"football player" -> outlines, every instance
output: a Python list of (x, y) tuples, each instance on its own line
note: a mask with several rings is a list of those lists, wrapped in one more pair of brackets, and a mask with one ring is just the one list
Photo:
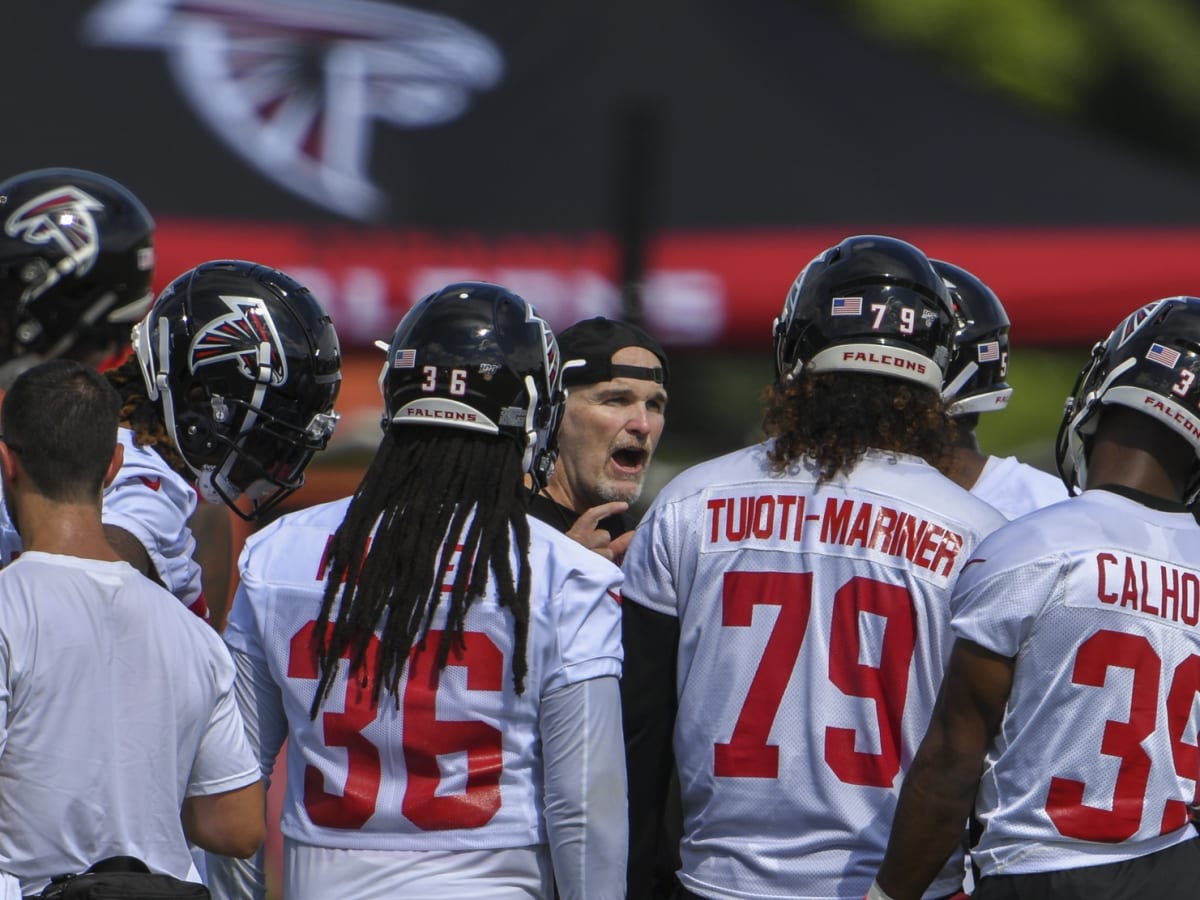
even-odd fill
[(153, 219), (138, 198), (118, 182), (97, 173), (68, 168), (53, 168), (26, 172), (0, 182), (0, 371), (0, 389), (6, 388), (19, 372), (43, 360), (63, 357), (103, 369), (105, 361), (128, 350), (130, 326), (142, 317), (153, 300), (151, 282), (155, 264)]
[[(61, 357), (98, 367), (128, 348), (130, 325), (140, 319), (153, 300), (151, 281), (154, 269), (154, 221), (140, 200), (121, 184), (100, 174), (73, 168), (47, 168), (20, 173), (0, 183), (0, 393), (23, 371), (44, 360)], [(0, 566), (8, 563), (21, 551), (20, 537), (0, 507)]]
[(1075, 498), (1034, 512), (988, 537), (974, 553), (953, 592), (954, 645), (933, 718), (903, 787), (885, 859), (869, 895), (874, 900), (920, 898), (960, 834), (962, 820), (973, 808), (984, 829), (971, 855), (983, 874), (973, 898), (1157, 898), (1179, 900), (1200, 896), (1200, 845), (1190, 819), (1200, 781), (1196, 743), (1196, 696), (1200, 689), (1200, 533), (1188, 510), (1200, 488), (1200, 298), (1174, 296), (1137, 309), (1099, 344), (1084, 367), (1062, 420), (1056, 454), (1062, 476)]
[[(104, 494), (104, 524), (113, 546), (139, 570), (163, 584), (198, 614), (206, 615), (207, 602), (194, 552), (196, 542), (188, 525), (197, 507), (197, 493), (211, 504), (221, 504), (247, 520), (263, 515), (302, 484), (307, 464), (328, 442), (338, 418), (332, 409), (340, 386), (340, 350), (333, 324), (314, 296), (286, 273), (247, 261), (217, 259), (195, 267), (171, 281), (133, 332), (134, 353), (108, 376), (123, 397), (121, 439), (126, 458), (120, 472)], [(217, 597), (211, 624), (221, 630), (227, 603)]]
[[(287, 789), (281, 826), (284, 837), (284, 892), (289, 900), (413, 897), (507, 900), (518, 898), (623, 898), (627, 834), (618, 680), (621, 670), (619, 568), (527, 513), (526, 475), (542, 488), (552, 468), (562, 403), (557, 345), (549, 328), (525, 300), (497, 285), (459, 282), (427, 296), (403, 317), (392, 338), (380, 382), (384, 398), (383, 440), (354, 496), (286, 515), (249, 538), (239, 561), (240, 584), (225, 636), (238, 664), (238, 697), (266, 773), (287, 738)], [(211, 884), (217, 897), (264, 896), (262, 871), (213, 860)]]
[(957, 437), (950, 477), (1011, 519), (1038, 508), (1066, 499), (1067, 494), (1058, 478), (1011, 456), (1002, 458), (981, 452), (976, 432), (980, 414), (1006, 410), (1012, 391), (1006, 380), (1009, 362), (1009, 319), (997, 295), (977, 277), (961, 267), (939, 260), (930, 261), (945, 281), (953, 299), (958, 326), (956, 354), (947, 367), (943, 395), (957, 426)]
[[(948, 602), (951, 586), (978, 540), (1004, 521), (1000, 514), (943, 475), (934, 465), (948, 466), (954, 436), (940, 395), (946, 367), (953, 354), (956, 325), (949, 291), (922, 251), (892, 236), (860, 235), (847, 238), (814, 259), (793, 283), (774, 329), (776, 381), (768, 393), (765, 426), (769, 440), (689, 469), (661, 490), (632, 539), (624, 564), (623, 636), (625, 643), (625, 715), (632, 848), (653, 846), (637, 831), (657, 828), (672, 734), (684, 815), (681, 879), (687, 898), (862, 897), (882, 856), (899, 785), (930, 716), (949, 642)], [(946, 850), (935, 896), (950, 896), (962, 886), (963, 865)], [(630, 860), (629, 898), (645, 898), (653, 859), (647, 853)]]

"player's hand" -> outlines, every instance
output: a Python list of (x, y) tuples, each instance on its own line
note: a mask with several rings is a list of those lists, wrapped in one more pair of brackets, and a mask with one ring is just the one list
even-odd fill
[(607, 517), (621, 513), (628, 509), (629, 503), (622, 501), (612, 501), (591, 508), (582, 513), (571, 528), (566, 534), (570, 538), (584, 546), (619, 565), (629, 542), (623, 534), (614, 541), (608, 532), (598, 527), (598, 523)]
[(630, 530), (612, 540), (610, 547), (612, 554), (612, 559), (615, 564), (619, 566), (623, 565), (623, 558), (634, 534), (634, 530)]

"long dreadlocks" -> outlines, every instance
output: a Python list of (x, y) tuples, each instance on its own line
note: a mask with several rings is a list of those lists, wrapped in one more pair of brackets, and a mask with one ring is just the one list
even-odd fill
[[(443, 670), (453, 650), (464, 648), (464, 618), (472, 603), (485, 595), (493, 578), (500, 605), (512, 611), (515, 645), (511, 671), (518, 694), (524, 691), (530, 588), (528, 552), (527, 493), (522, 482), (521, 454), (514, 441), (448, 428), (411, 426), (405, 429), (389, 428), (331, 543), (327, 584), (314, 638), (321, 679), (309, 714), (314, 717), (332, 686), (340, 659), (349, 659), (351, 676), (371, 676), (376, 703), (385, 689), (395, 697), (411, 649), (423, 644), (439, 608), (444, 584), (452, 584), (435, 663)], [(374, 672), (363, 672), (371, 639), (381, 626), (380, 644)], [(510, 556), (515, 535), (519, 568), (514, 579)]]
[(186, 478), (190, 484), (194, 481), (194, 476), (177, 450), (165, 427), (159, 406), (148, 398), (145, 383), (136, 355), (131, 354), (121, 365), (104, 373), (121, 397), (122, 403), (120, 418), (134, 433), (135, 443), (139, 446), (152, 446), (174, 471)]

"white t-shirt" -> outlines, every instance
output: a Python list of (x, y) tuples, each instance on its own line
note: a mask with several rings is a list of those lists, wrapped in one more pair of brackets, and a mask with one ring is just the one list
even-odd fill
[[(915, 457), (871, 452), (846, 476), (816, 488), (814, 472), (806, 465), (783, 477), (770, 472), (765, 443), (695, 466), (664, 487), (641, 523), (624, 560), (624, 600), (680, 619), (674, 746), (684, 813), (681, 880), (688, 889), (705, 896), (738, 900), (781, 897), (862, 898), (882, 859), (904, 771), (926, 729), (950, 646), (949, 597), (954, 578), (981, 537), (1004, 522), (1000, 514)], [(960, 858), (943, 872), (929, 896), (952, 893), (962, 881)]]
[[(328, 850), (362, 851), (350, 868), (359, 884), (365, 868), (386, 875), (400, 860), (433, 873), (461, 871), (453, 890), (436, 896), (491, 896), (487, 877), (472, 885), (466, 871), (495, 871), (496, 864), (480, 865), (480, 851), (499, 853), (509, 885), (525, 885), (536, 894), (545, 886), (546, 853), (539, 709), (544, 696), (572, 684), (621, 673), (619, 589), (622, 575), (616, 567), (537, 520), (529, 519), (532, 586), (524, 694), (515, 693), (511, 671), (513, 648), (511, 615), (491, 595), (474, 603), (466, 614), (466, 656), (430, 680), (438, 635), (428, 637), (428, 649), (412, 656), (401, 681), (399, 707), (388, 694), (374, 707), (370, 689), (348, 682), (343, 668), (315, 721), (308, 717), (319, 675), (308, 643), (321, 606), (328, 542), (347, 512), (348, 498), (289, 514), (248, 539), (239, 561), (240, 584), (224, 637), (252, 665), (266, 666), (271, 681), (256, 688), (262, 760), (267, 767), (287, 736), (287, 788), (280, 828), (288, 841), (289, 871), (294, 878), (326, 859), (345, 858)], [(286, 895), (309, 896), (303, 883), (292, 884), (285, 874)], [(447, 604), (445, 598), (432, 627), (441, 629)], [(376, 878), (382, 896), (391, 896), (387, 882)]]
[(234, 672), (231, 657), (217, 634), (129, 565), (27, 551), (0, 573), (0, 870), (19, 877), (25, 894), (42, 888), (52, 875), (78, 872), (107, 856), (127, 854), (142, 858), (153, 870), (192, 880), (196, 878), (179, 816), (184, 797), (223, 793), (258, 781), (261, 775), (232, 692)]
[(1196, 800), (1200, 766), (1197, 757), (1195, 700), (1200, 688), (1200, 530), (1190, 514), (1161, 512), (1105, 490), (1089, 490), (1079, 497), (1034, 513), (998, 531), (983, 543), (955, 589), (953, 627), (956, 635), (1016, 661), (1013, 685), (1001, 727), (988, 752), (975, 810), (986, 829), (973, 854), (984, 875), (1036, 872), (1106, 864), (1144, 855), (1195, 837), (1186, 806)]
[(1020, 462), (1017, 458), (989, 456), (983, 470), (970, 490), (975, 495), (1001, 512), (1007, 519), (1012, 520), (1035, 510), (1067, 499), (1069, 495), (1061, 479), (1033, 466)]
[(197, 615), (207, 616), (207, 608), (203, 593), (200, 567), (194, 558), (196, 542), (187, 523), (197, 506), (197, 493), (187, 480), (173, 470), (155, 449), (136, 445), (133, 431), (123, 427), (118, 430), (118, 439), (124, 448), (123, 464), (117, 476), (104, 492), (102, 515), (104, 523), (120, 527), (134, 536), (144, 547), (164, 586)]

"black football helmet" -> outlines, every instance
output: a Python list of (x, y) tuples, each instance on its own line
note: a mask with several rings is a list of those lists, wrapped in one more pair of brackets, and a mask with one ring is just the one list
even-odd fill
[(1188, 295), (1157, 300), (1135, 311), (1120, 323), (1104, 342), (1098, 343), (1080, 373), (1071, 397), (1067, 400), (1056, 443), (1056, 463), (1069, 492), (1075, 494), (1086, 486), (1090, 439), (1097, 426), (1102, 405), (1118, 404), (1134, 409), (1162, 423), (1186, 440), (1198, 457), (1183, 501), (1191, 506), (1200, 490), (1200, 299)]
[(806, 368), (811, 372), (858, 371), (910, 380), (940, 391), (954, 345), (955, 319), (948, 289), (925, 255), (913, 245), (888, 236), (863, 235), (846, 238), (811, 261), (792, 284), (781, 313), (773, 325), (777, 380), (787, 384)]
[(961, 267), (939, 260), (931, 260), (933, 267), (946, 283), (953, 301), (957, 322), (956, 342), (957, 350), (946, 371), (943, 395), (950, 415), (957, 416), (1002, 410), (1007, 407), (1012, 391), (1006, 380), (1008, 365), (1010, 321), (1001, 302), (994, 292), (976, 276)]
[(553, 470), (563, 399), (558, 344), (549, 326), (526, 300), (499, 285), (479, 282), (453, 283), (423, 298), (403, 317), (392, 337), (380, 382), (385, 409), (382, 425), (439, 425), (510, 437), (523, 452), (523, 469), (531, 476), (536, 491), (545, 486)]
[[(223, 260), (204, 263), (176, 278), (162, 291), (144, 320), (134, 327), (133, 341), (150, 400), (159, 402), (166, 429), (197, 481), (199, 490), (208, 502), (223, 502), (247, 520), (261, 515), (303, 484), (305, 469), (315, 453), (326, 446), (338, 418), (333, 407), (341, 382), (341, 355), (334, 325), (311, 292), (284, 273), (252, 262)], [(250, 512), (243, 512), (235, 503), (244, 493), (250, 501)]]
[(80, 359), (106, 356), (128, 346), (130, 326), (142, 317), (153, 299), (151, 284), (154, 266), (154, 221), (140, 201), (123, 186), (104, 176), (77, 169), (55, 168), (24, 172), (0, 184), (0, 366), (24, 359), (29, 363), (65, 355)]

